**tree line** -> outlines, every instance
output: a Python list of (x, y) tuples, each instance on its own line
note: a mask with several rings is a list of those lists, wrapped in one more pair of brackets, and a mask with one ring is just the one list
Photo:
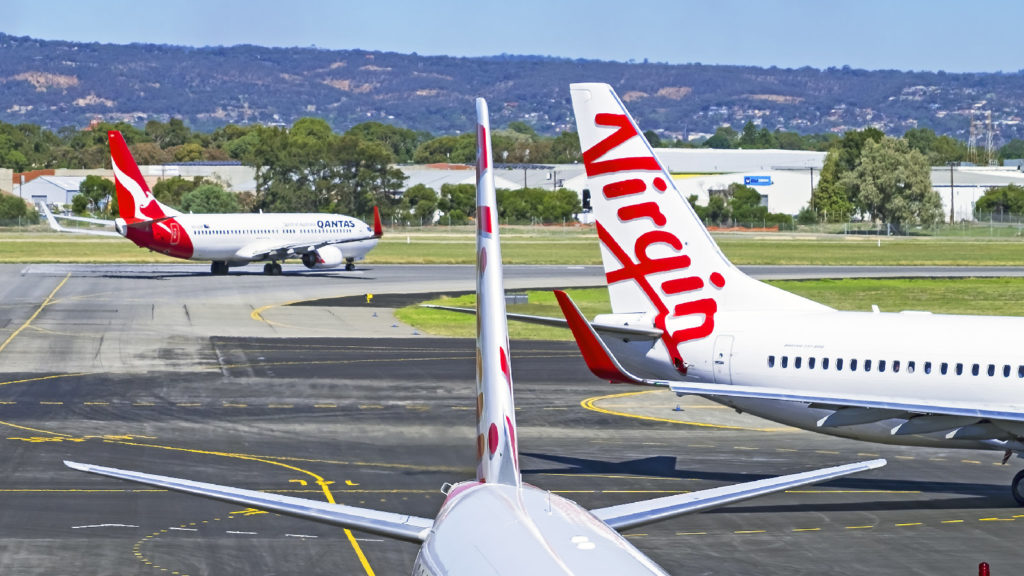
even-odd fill
[[(139, 164), (235, 160), (256, 168), (256, 190), (254, 194), (228, 195), (217, 183), (171, 178), (155, 186), (154, 193), (162, 202), (184, 211), (337, 212), (367, 217), (377, 205), (385, 218), (395, 222), (430, 224), (439, 212), (442, 222), (460, 223), (473, 216), (474, 205), (457, 186), (435, 191), (418, 185), (402, 194), (405, 176), (394, 165), (404, 163), (473, 163), (476, 148), (474, 132), (439, 137), (378, 122), (361, 123), (342, 133), (334, 132), (325, 120), (306, 117), (295, 122), (291, 127), (229, 124), (208, 133), (193, 131), (179, 119), (148, 122), (140, 128), (127, 123), (98, 123), (88, 130), (62, 129), (54, 133), (31, 124), (14, 125), (0, 122), (0, 165), (19, 171), (41, 168), (109, 168), (106, 131), (120, 129)], [(725, 125), (700, 145), (711, 148), (770, 148), (828, 150), (820, 181), (800, 222), (844, 222), (856, 217), (892, 223), (896, 226), (933, 224), (942, 219), (941, 204), (930, 186), (928, 166), (964, 160), (968, 150), (963, 143), (925, 128), (909, 129), (902, 138), (890, 138), (875, 127), (838, 135), (804, 135), (758, 128), (749, 121), (740, 133)], [(564, 132), (554, 137), (541, 136), (524, 122), (512, 122), (491, 134), (495, 160), (504, 163), (569, 163), (581, 160), (577, 133)], [(557, 222), (579, 211), (579, 201), (572, 191), (525, 190), (499, 194), (500, 217), (509, 222)], [(700, 208), (705, 219), (716, 223), (778, 219), (781, 226), (790, 225), (781, 218), (761, 212), (748, 191), (737, 189), (711, 197), (709, 206)], [(117, 199), (97, 181), (87, 179), (73, 209), (77, 212), (111, 211)], [(1024, 157), (1024, 141), (1013, 140), (999, 151), (1006, 157)], [(694, 146), (698, 144), (660, 138), (655, 132), (645, 133), (654, 146)]]

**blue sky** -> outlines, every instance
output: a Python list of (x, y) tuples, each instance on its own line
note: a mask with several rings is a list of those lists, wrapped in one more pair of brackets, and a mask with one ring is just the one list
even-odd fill
[(5, 3), (0, 32), (37, 38), (115, 43), (148, 42), (197, 46), (246, 44), (376, 50), (427, 55), (476, 56), (502, 54), (530, 54), (608, 60), (797, 67), (851, 66), (855, 68), (973, 72), (1015, 72), (1024, 68), (1019, 29), (1023, 21), (1019, 0), (960, 2), (944, 0), (781, 1), (590, 0), (583, 3), (555, 0), (463, 1), (436, 0), (395, 2), (384, 0), (337, 1), (321, 0), (177, 0), (168, 2), (108, 0), (43, 0)]

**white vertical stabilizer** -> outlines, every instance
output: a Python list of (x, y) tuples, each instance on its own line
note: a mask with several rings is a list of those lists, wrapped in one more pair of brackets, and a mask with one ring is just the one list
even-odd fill
[(485, 99), (476, 99), (478, 120), (477, 135), (477, 317), (479, 322), (477, 340), (477, 444), (478, 460), (477, 479), (484, 482), (499, 483), (518, 486), (521, 482), (516, 441), (516, 430), (503, 284), (503, 278), (488, 114), (487, 105)]
[(678, 366), (682, 360), (676, 348), (683, 343), (706, 338), (714, 332), (716, 314), (723, 311), (754, 310), (786, 310), (803, 311), (828, 310), (822, 305), (767, 285), (745, 275), (728, 261), (687, 201), (678, 193), (670, 176), (611, 87), (605, 83), (571, 84), (571, 94), (602, 252), (602, 256), (614, 314), (646, 313), (655, 327), (665, 332), (662, 340)]

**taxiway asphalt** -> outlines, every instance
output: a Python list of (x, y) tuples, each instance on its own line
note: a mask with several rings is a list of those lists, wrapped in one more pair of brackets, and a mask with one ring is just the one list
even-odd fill
[[(408, 574), (416, 546), (268, 514), (82, 474), (59, 464), (66, 459), (319, 498), (431, 517), (442, 503), (441, 485), (473, 476), (473, 341), (418, 336), (389, 318), (386, 308), (278, 306), (296, 300), (473, 289), (471, 267), (376, 267), (352, 274), (295, 274), (272, 278), (256, 274), (209, 277), (195, 267), (118, 267), (0, 266), (0, 574), (103, 574)], [(595, 507), (876, 457), (889, 458), (889, 466), (871, 473), (635, 529), (628, 538), (673, 574), (976, 574), (978, 562), (988, 561), (995, 575), (1015, 573), (1023, 559), (1018, 542), (1024, 531), (1024, 509), (1015, 507), (1007, 486), (1020, 464), (999, 465), (999, 453), (871, 445), (789, 429), (697, 399), (677, 399), (666, 391), (610, 386), (591, 377), (570, 342), (513, 342), (511, 348), (525, 480)], [(508, 267), (508, 284), (517, 288), (591, 285), (603, 282), (599, 268)]]

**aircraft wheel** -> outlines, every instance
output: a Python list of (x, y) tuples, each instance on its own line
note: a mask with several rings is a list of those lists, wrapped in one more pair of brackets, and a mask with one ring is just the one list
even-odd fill
[(228, 266), (226, 262), (220, 261), (213, 261), (211, 264), (211, 275), (226, 275), (228, 272)]
[(1012, 494), (1018, 505), (1024, 506), (1024, 470), (1021, 470), (1016, 474), (1011, 483)]
[(271, 275), (281, 275), (282, 273), (282, 266), (278, 263), (274, 262), (271, 266)]
[(346, 271), (351, 271), (355, 269), (355, 265), (353, 261), (347, 261), (345, 268)]
[(266, 263), (263, 269), (263, 273), (266, 275), (272, 275), (273, 273), (273, 265), (270, 263)]

